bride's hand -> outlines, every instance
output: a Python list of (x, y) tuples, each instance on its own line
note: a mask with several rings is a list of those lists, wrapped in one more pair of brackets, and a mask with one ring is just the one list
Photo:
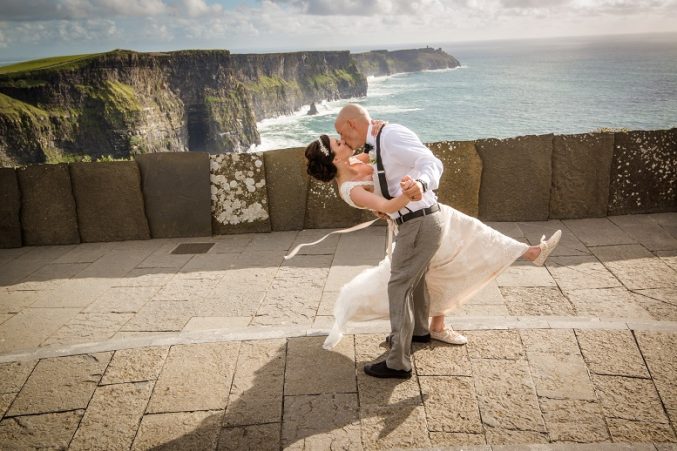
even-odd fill
[(380, 120), (373, 119), (371, 120), (372, 130), (372, 136), (376, 137), (383, 126), (387, 124), (387, 122)]

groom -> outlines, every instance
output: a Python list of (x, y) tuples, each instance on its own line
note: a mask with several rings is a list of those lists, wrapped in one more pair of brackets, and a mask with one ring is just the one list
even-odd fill
[(376, 153), (377, 163), (374, 169), (374, 184), (384, 197), (391, 198), (404, 193), (412, 200), (403, 210), (389, 215), (400, 226), (391, 262), (391, 274), (388, 286), (391, 332), (389, 340), (391, 346), (386, 361), (366, 364), (364, 370), (366, 374), (381, 378), (399, 378), (406, 379), (411, 377), (411, 342), (430, 342), (429, 319), (429, 300), (424, 276), (430, 261), (440, 245), (442, 233), (442, 222), (436, 195), (431, 191), (438, 188), (443, 169), (442, 164), (412, 131), (400, 125), (388, 124), (382, 127), (377, 136), (373, 136), (371, 119), (365, 108), (355, 104), (348, 104), (340, 111), (334, 126), (344, 142), (352, 148), (374, 146)]

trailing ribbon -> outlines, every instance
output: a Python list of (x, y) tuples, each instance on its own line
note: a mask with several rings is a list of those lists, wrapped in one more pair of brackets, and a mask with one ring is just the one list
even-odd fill
[[(325, 235), (321, 238), (313, 242), (298, 245), (283, 259), (288, 260), (294, 257), (303, 247), (316, 245), (320, 243), (330, 236), (336, 234), (342, 234), (349, 233), (364, 229), (370, 226), (381, 218), (376, 218), (376, 219), (359, 224), (352, 227), (331, 232)], [(392, 245), (394, 229), (394, 222), (388, 217), (388, 233), (387, 254), (390, 255), (392, 251)]]

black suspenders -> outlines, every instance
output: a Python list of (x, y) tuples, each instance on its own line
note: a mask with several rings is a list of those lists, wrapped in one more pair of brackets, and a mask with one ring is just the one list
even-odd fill
[(385, 175), (385, 171), (383, 165), (381, 157), (380, 148), (380, 140), (381, 134), (385, 126), (384, 124), (379, 131), (376, 138), (376, 161), (377, 173), (381, 192), (384, 198), (388, 199), (392, 199), (392, 197), (389, 193), (387, 182)]

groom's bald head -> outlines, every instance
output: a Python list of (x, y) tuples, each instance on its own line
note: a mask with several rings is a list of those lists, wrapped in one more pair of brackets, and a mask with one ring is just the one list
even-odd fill
[(367, 134), (371, 119), (366, 109), (359, 105), (350, 103), (343, 107), (336, 118), (335, 125), (336, 130), (347, 144), (354, 149), (363, 146), (366, 141)]

